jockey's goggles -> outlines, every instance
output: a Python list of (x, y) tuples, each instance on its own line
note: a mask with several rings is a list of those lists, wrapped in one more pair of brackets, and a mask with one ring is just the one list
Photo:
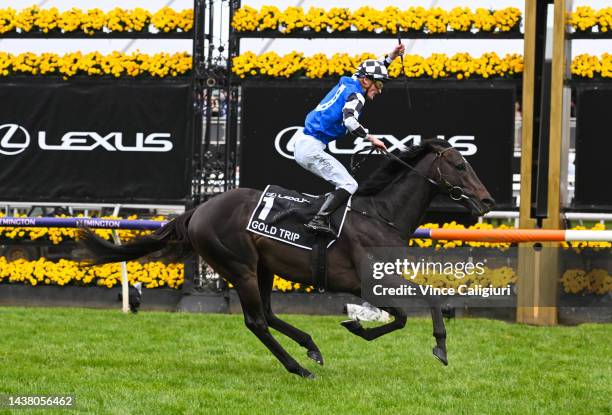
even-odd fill
[(374, 79), (371, 77), (366, 77), (371, 80), (379, 91), (382, 91), (384, 84), (384, 83), (382, 80)]

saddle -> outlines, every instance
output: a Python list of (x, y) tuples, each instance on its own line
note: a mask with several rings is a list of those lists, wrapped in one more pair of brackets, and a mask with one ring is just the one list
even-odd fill
[(336, 234), (336, 238), (312, 233), (304, 225), (314, 217), (325, 200), (325, 196), (312, 195), (288, 189), (275, 185), (268, 185), (263, 192), (258, 203), (252, 213), (247, 226), (247, 231), (267, 237), (287, 244), (311, 251), (311, 266), (314, 278), (314, 286), (321, 292), (325, 291), (326, 285), (326, 258), (327, 250), (341, 234), (346, 215), (350, 205), (350, 199), (333, 213), (330, 220), (332, 227)]

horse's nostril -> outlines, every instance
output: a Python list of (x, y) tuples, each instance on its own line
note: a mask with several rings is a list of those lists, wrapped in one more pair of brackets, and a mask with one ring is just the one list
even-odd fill
[(491, 209), (495, 206), (495, 202), (494, 199), (490, 198), (484, 198), (483, 200), (482, 198), (482, 202), (487, 208)]

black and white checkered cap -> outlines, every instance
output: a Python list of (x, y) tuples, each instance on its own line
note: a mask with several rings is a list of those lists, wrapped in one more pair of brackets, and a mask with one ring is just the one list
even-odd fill
[(360, 77), (367, 77), (371, 78), (375, 80), (388, 80), (389, 77), (386, 66), (381, 62), (377, 60), (373, 59), (368, 59), (361, 63), (355, 72), (355, 76)]

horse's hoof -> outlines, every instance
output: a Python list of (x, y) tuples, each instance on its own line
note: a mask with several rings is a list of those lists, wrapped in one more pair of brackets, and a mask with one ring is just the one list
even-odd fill
[(362, 327), (359, 321), (351, 320), (346, 320), (340, 323), (343, 326), (352, 333), (356, 334), (362, 330)]
[(302, 368), (298, 374), (300, 376), (307, 379), (315, 379), (315, 375), (307, 370)]
[(308, 357), (313, 360), (317, 363), (322, 366), (324, 363), (323, 358), (319, 350), (309, 350), (307, 353), (307, 357)]
[(446, 351), (436, 346), (437, 347), (434, 347), (432, 351), (434, 356), (443, 364), (448, 367), (448, 360), (446, 355)]

